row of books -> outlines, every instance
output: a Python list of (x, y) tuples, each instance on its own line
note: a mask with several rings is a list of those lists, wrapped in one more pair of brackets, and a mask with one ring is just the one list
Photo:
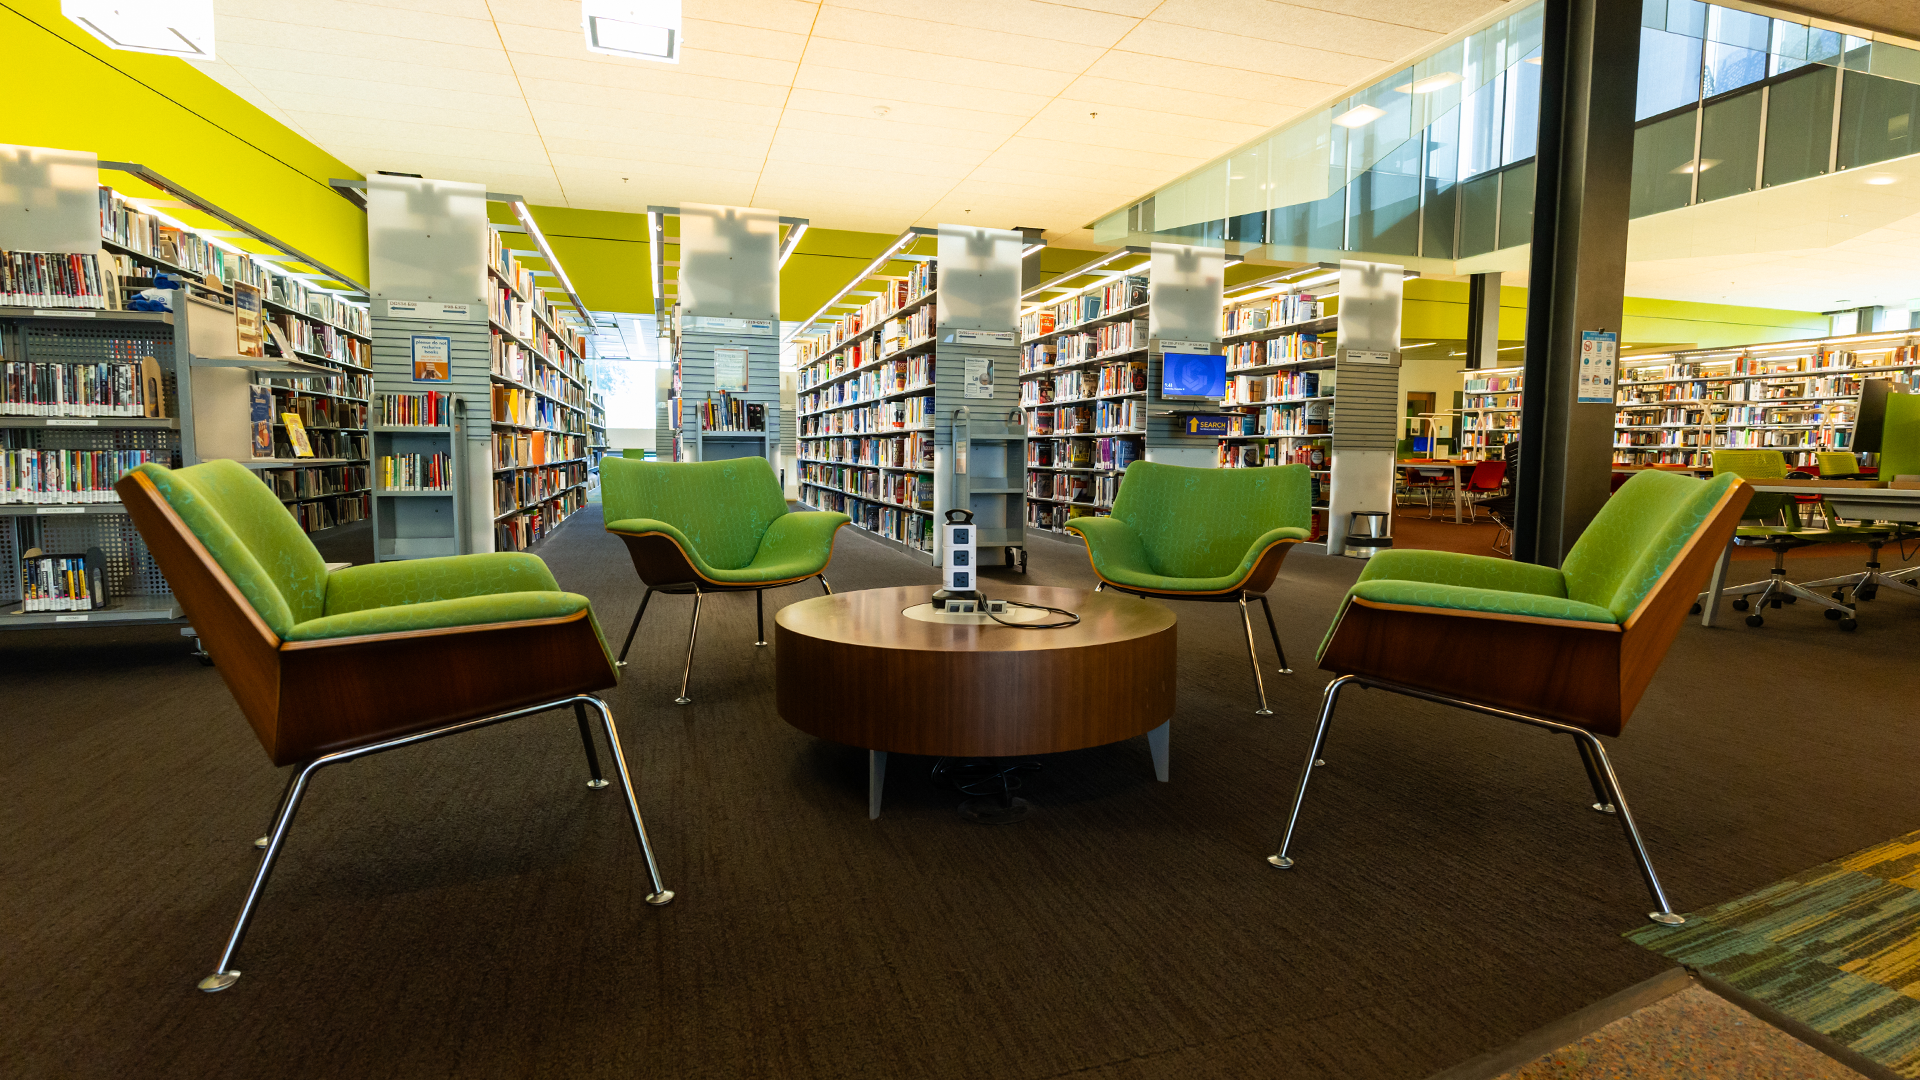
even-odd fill
[(372, 377), (364, 374), (344, 373), (325, 377), (309, 377), (257, 376), (257, 384), (297, 392), (330, 394), (364, 401), (368, 400), (372, 387)]
[(1076, 518), (1092, 516), (1104, 516), (1091, 503), (1075, 504), (1036, 500), (1027, 502), (1027, 521), (1028, 527), (1058, 531), (1069, 521)]
[(1029, 499), (1051, 500), (1061, 502), (1094, 503), (1092, 474), (1054, 471), (1050, 472), (1032, 472), (1028, 473), (1027, 495)]
[(584, 431), (584, 423), (579, 413), (566, 410), (558, 402), (531, 391), (496, 385), (492, 387), (492, 420), (499, 423), (558, 431)]
[(528, 297), (537, 295), (537, 286), (534, 274), (516, 259), (505, 246), (500, 233), (488, 229), (488, 260), (493, 269), (506, 279), (520, 295)]
[(933, 477), (922, 474), (881, 471), (875, 468), (817, 463), (802, 464), (801, 477), (802, 483), (825, 487), (846, 494), (904, 507), (929, 511), (933, 509)]
[(0, 415), (58, 417), (161, 417), (164, 409), (164, 393), (160, 365), (151, 356), (97, 363), (0, 361)]
[(932, 517), (925, 512), (886, 505), (817, 486), (802, 487), (801, 502), (813, 509), (834, 511), (847, 514), (855, 527), (886, 537), (917, 551), (932, 551), (934, 530)]
[(262, 472), (262, 478), (282, 501), (314, 498), (360, 492), (368, 489), (368, 468), (364, 465), (332, 465), (266, 470)]
[(272, 413), (282, 423), (287, 412), (298, 415), (309, 432), (331, 429), (364, 429), (368, 426), (369, 408), (368, 403), (329, 396), (317, 397), (304, 395), (294, 390), (272, 387), (273, 404)]
[(1306, 333), (1296, 333), (1265, 339), (1225, 344), (1222, 348), (1228, 370), (1326, 358), (1333, 354), (1334, 339)]
[(800, 417), (800, 435), (806, 437), (865, 434), (931, 428), (934, 421), (934, 398), (932, 393), (858, 407)]
[(828, 359), (811, 363), (799, 369), (798, 388), (803, 391), (813, 388), (830, 379), (859, 370), (876, 362), (879, 357), (879, 350), (876, 342), (869, 338), (854, 343), (836, 352)]
[(1253, 405), (1271, 401), (1295, 401), (1320, 397), (1324, 391), (1331, 391), (1330, 381), (1321, 379), (1318, 372), (1288, 372), (1265, 376), (1236, 375), (1228, 378), (1225, 385), (1226, 394), (1222, 401), (1223, 406)]
[(917, 261), (904, 277), (886, 279), (879, 294), (834, 322), (826, 331), (796, 341), (797, 363), (803, 368), (834, 347), (881, 325), (888, 316), (906, 305), (935, 291), (937, 287), (937, 268), (934, 260)]
[(318, 355), (339, 363), (369, 368), (371, 362), (371, 344), (329, 323), (317, 322), (311, 318), (281, 313), (273, 316), (271, 320), (286, 344), (298, 352)]
[(562, 493), (555, 498), (495, 524), (496, 551), (523, 551), (543, 538), (556, 526), (585, 505), (585, 491), (577, 488)]
[(85, 555), (36, 555), (23, 558), (20, 566), (21, 610), (28, 612), (63, 611), (90, 611), (108, 606), (109, 596), (104, 577), (104, 557), (97, 548)]
[(587, 442), (584, 436), (534, 431), (530, 432), (494, 432), (492, 438), (493, 469), (497, 470), (559, 463), (584, 458), (587, 452)]
[(880, 337), (880, 357), (885, 357), (932, 337), (936, 323), (936, 303), (929, 303), (916, 308), (904, 317), (890, 318), (884, 323)]
[(1464, 379), (1463, 390), (1465, 394), (1505, 393), (1519, 393), (1522, 388), (1523, 376), (1517, 375), (1506, 375), (1475, 377), (1469, 376)]
[(1285, 437), (1323, 435), (1331, 432), (1334, 414), (1334, 398), (1325, 397), (1299, 402), (1266, 405), (1256, 411), (1244, 413), (1230, 420), (1233, 427), (1230, 434)]
[(1246, 333), (1268, 328), (1288, 325), (1323, 318), (1326, 310), (1326, 302), (1309, 293), (1282, 293), (1251, 302), (1234, 304), (1223, 309), (1221, 326), (1222, 334)]
[(888, 436), (846, 437), (801, 440), (800, 453), (802, 460), (866, 465), (894, 468), (934, 468), (935, 445), (931, 433), (911, 432), (902, 435)]
[(119, 499), (112, 486), (129, 471), (147, 462), (168, 463), (171, 451), (147, 449), (97, 450), (10, 448), (0, 450), (0, 504), (29, 504), (56, 505), (117, 503)]
[(108, 307), (108, 286), (102, 275), (99, 258), (91, 254), (72, 254), (19, 251), (0, 251), (0, 304), (41, 308), (74, 309), (104, 309)]
[(701, 430), (711, 432), (766, 432), (766, 405), (754, 402), (744, 402), (722, 393), (717, 401), (710, 398), (700, 404), (699, 411)]
[(1020, 329), (1023, 337), (1032, 337), (1051, 333), (1144, 304), (1148, 301), (1148, 278), (1144, 275), (1129, 275), (1116, 278), (1097, 288), (1091, 289), (1025, 313), (1021, 316)]
[(286, 504), (290, 514), (305, 532), (311, 533), (366, 519), (371, 515), (371, 497), (366, 493), (344, 495), (322, 501), (299, 501)]
[(101, 186), (98, 190), (101, 238), (132, 251), (200, 275), (230, 282), (237, 279), (252, 284), (258, 273), (250, 256), (213, 244), (195, 231), (168, 224), (155, 215), (137, 208), (109, 187)]
[(452, 392), (427, 391), (404, 393), (386, 393), (378, 396), (379, 414), (384, 425), (442, 427), (450, 426), (453, 418)]
[(585, 463), (536, 468), (496, 474), (493, 481), (494, 516), (530, 507), (554, 498), (585, 483), (587, 474)]
[(451, 491), (454, 480), (451, 456), (444, 452), (384, 455), (377, 460), (377, 471), (380, 489), (390, 491)]

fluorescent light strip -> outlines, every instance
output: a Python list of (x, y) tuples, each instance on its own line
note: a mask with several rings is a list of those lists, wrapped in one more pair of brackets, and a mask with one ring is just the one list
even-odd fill
[(788, 260), (797, 248), (798, 242), (809, 226), (807, 222), (803, 221), (790, 226), (787, 238), (778, 256), (777, 267), (783, 269)]
[(844, 305), (839, 303), (862, 283), (878, 275), (888, 262), (893, 261), (897, 253), (926, 233), (910, 228), (898, 237), (858, 275), (848, 282), (813, 314), (795, 326), (794, 330), (782, 339), (782, 345), (793, 341), (806, 329), (820, 322), (827, 313), (837, 307), (843, 306), (860, 307), (859, 303)]
[(566, 273), (531, 214), (525, 201), (516, 200), (509, 204), (550, 268), (558, 277), (570, 301), (582, 318), (591, 321), (586, 309)]
[(1150, 267), (1151, 259), (1124, 269), (1113, 270), (1097, 269), (1102, 263), (1111, 261), (1127, 251), (1123, 250), (1113, 256), (1062, 274), (1059, 278), (1076, 278), (1086, 276), (1102, 276), (1107, 279), (1080, 286), (1042, 285), (1030, 290), (1021, 297), (1023, 301), (1042, 292), (1051, 292), (1057, 294), (1035, 302), (1022, 310), (1022, 314), (1066, 301), (1084, 293), (1107, 286), (1113, 278), (1124, 277)]

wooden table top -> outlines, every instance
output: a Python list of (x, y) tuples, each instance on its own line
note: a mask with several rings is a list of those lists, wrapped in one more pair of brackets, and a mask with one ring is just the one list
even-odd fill
[(988, 594), (993, 599), (1015, 600), (1073, 611), (1081, 617), (1077, 626), (1046, 630), (987, 625), (953, 625), (915, 621), (901, 614), (905, 609), (928, 603), (936, 586), (918, 586), (839, 593), (805, 600), (780, 609), (775, 625), (799, 635), (848, 645), (907, 651), (1025, 651), (1070, 649), (1146, 637), (1163, 632), (1175, 624), (1175, 615), (1167, 607), (1115, 592), (1010, 585), (996, 582)]

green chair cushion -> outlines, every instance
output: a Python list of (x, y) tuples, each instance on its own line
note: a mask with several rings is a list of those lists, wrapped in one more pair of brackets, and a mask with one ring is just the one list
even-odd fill
[(190, 531), (197, 537), (275, 635), (285, 638), (294, 625), (322, 615), (328, 578), (323, 559), (287, 509), (254, 473), (231, 460), (220, 459), (176, 470), (152, 463), (139, 466)]
[(603, 519), (609, 529), (637, 519), (671, 523), (684, 549), (698, 556), (701, 565), (720, 570), (742, 570), (752, 563), (772, 522), (790, 512), (770, 463), (765, 458), (751, 457), (696, 463), (651, 462), (611, 456), (601, 462)]
[(607, 531), (633, 533), (661, 533), (673, 538), (703, 578), (726, 584), (756, 584), (800, 578), (820, 572), (829, 560), (835, 531), (851, 519), (845, 514), (824, 511), (790, 512), (769, 525), (752, 560), (746, 566), (729, 568), (712, 565), (704, 557), (704, 552), (681, 529), (664, 521), (645, 517), (606, 521)]
[(1273, 543), (1282, 540), (1303, 540), (1310, 534), (1303, 528), (1273, 528), (1260, 535), (1244, 552), (1239, 562), (1225, 573), (1204, 577), (1180, 577), (1157, 573), (1153, 570), (1144, 545), (1130, 523), (1116, 518), (1085, 517), (1069, 521), (1065, 527), (1085, 537), (1095, 569), (1102, 578), (1119, 586), (1166, 593), (1207, 593), (1228, 591), (1247, 579), (1262, 552)]
[(1501, 590), (1547, 597), (1565, 598), (1567, 593), (1564, 575), (1556, 568), (1493, 557), (1432, 550), (1388, 549), (1369, 559), (1357, 580), (1362, 583), (1381, 580), (1392, 580), (1462, 587), (1481, 590)]
[(498, 594), (560, 593), (559, 587), (545, 563), (535, 555), (516, 552), (501, 552), (367, 564), (345, 568), (329, 576), (323, 614), (328, 617), (398, 605), (411, 605)]
[(553, 590), (474, 595), (351, 610), (298, 623), (285, 638), (290, 641), (308, 641), (417, 630), (475, 626), (524, 620), (563, 617), (590, 610), (590, 603), (585, 596)]
[(1404, 580), (1359, 581), (1350, 591), (1349, 596), (1379, 603), (1612, 624), (1616, 622), (1609, 608), (1553, 595)]

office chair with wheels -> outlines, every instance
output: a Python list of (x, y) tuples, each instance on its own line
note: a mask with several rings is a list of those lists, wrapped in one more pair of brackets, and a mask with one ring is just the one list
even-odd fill
[(318, 552), (278, 499), (253, 473), (230, 460), (216, 460), (176, 471), (147, 463), (114, 485), (135, 525), (273, 764), (295, 766), (267, 837), (250, 889), (215, 971), (198, 984), (205, 991), (225, 990), (241, 976), (232, 963), (313, 777), (327, 766), (559, 708), (572, 707), (588, 761), (591, 788), (605, 788), (586, 710), (598, 714), (653, 887), (646, 902), (665, 905), (675, 895), (662, 886), (611, 713), (594, 692), (616, 685), (617, 673), (585, 597), (561, 591), (541, 559), (525, 553), (496, 553), (360, 565), (329, 574)]
[[(1898, 545), (1920, 537), (1920, 528), (1908, 522), (1869, 527), (1872, 532), (1861, 540), (1869, 545), (1869, 558), (1863, 571), (1807, 583), (1807, 588), (1833, 587), (1836, 601), (1849, 591), (1855, 602), (1875, 600), (1883, 587), (1892, 595), (1920, 598), (1920, 565), (1890, 572), (1883, 570), (1879, 558), (1881, 548), (1890, 541)], [(1920, 475), (1920, 394), (1892, 394), (1887, 399), (1877, 477), (1883, 481), (1897, 481), (1900, 477)], [(1853, 454), (1839, 455), (1821, 454), (1823, 477), (1828, 456), (1856, 459)]]
[(1071, 518), (1064, 527), (1084, 538), (1100, 586), (1154, 599), (1238, 602), (1260, 703), (1257, 715), (1270, 715), (1246, 604), (1254, 596), (1261, 600), (1282, 674), (1291, 674), (1266, 595), (1289, 548), (1307, 538), (1311, 521), (1311, 481), (1307, 465), (1294, 465), (1241, 469), (1190, 468), (1136, 460), (1127, 469), (1109, 517)]
[[(1844, 630), (1853, 631), (1858, 625), (1851, 608), (1790, 580), (1784, 563), (1790, 550), (1824, 542), (1847, 542), (1868, 537), (1870, 531), (1831, 527), (1824, 529), (1806, 528), (1800, 523), (1795, 496), (1788, 494), (1756, 494), (1747, 508), (1747, 520), (1759, 521), (1775, 520), (1781, 524), (1742, 524), (1733, 538), (1737, 546), (1762, 548), (1772, 552), (1775, 559), (1769, 578), (1723, 589), (1722, 595), (1732, 597), (1731, 606), (1737, 611), (1751, 611), (1744, 620), (1750, 628), (1764, 625), (1764, 610), (1805, 600), (1819, 607)], [(1716, 448), (1711, 457), (1715, 476), (1730, 474), (1751, 480), (1784, 479), (1787, 475), (1784, 453), (1778, 450)], [(1703, 591), (1692, 608), (1696, 613), (1710, 597)]]
[(602, 460), (602, 496), (605, 530), (623, 539), (645, 591), (616, 663), (623, 667), (648, 604), (655, 593), (693, 595), (694, 603), (678, 705), (690, 704), (688, 689), (703, 597), (716, 593), (752, 592), (756, 598), (757, 646), (765, 647), (763, 592), (817, 577), (827, 593), (833, 591), (824, 576), (837, 530), (851, 520), (846, 514), (822, 511), (791, 512), (777, 477), (766, 458), (748, 457), (699, 463), (646, 462), (622, 457)]
[(1318, 727), (1310, 743), (1278, 851), (1268, 861), (1283, 870), (1295, 867), (1290, 851), (1310, 776), (1322, 766), (1335, 705), (1344, 689), (1356, 685), (1404, 694), (1572, 736), (1593, 789), (1595, 810), (1617, 816), (1657, 909), (1649, 917), (1668, 924), (1681, 922), (1664, 893), (1599, 736), (1619, 736), (1681, 625), (1690, 598), (1718, 561), (1752, 492), (1736, 475), (1708, 481), (1649, 471), (1636, 475), (1601, 509), (1559, 569), (1489, 557), (1434, 551), (1388, 550), (1368, 561), (1320, 648), (1320, 666), (1336, 676), (1326, 689)]

